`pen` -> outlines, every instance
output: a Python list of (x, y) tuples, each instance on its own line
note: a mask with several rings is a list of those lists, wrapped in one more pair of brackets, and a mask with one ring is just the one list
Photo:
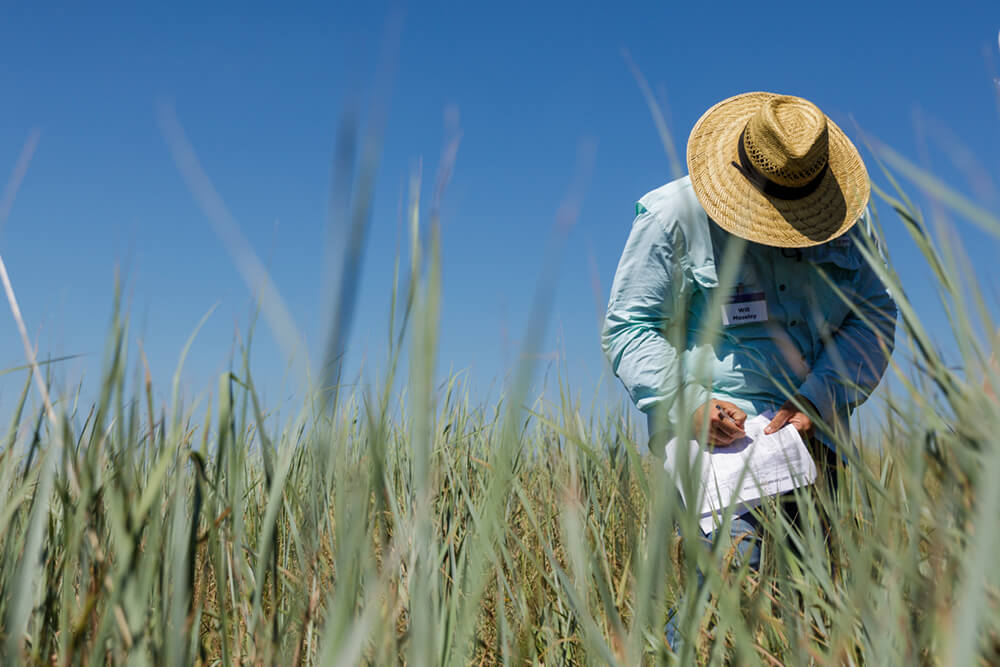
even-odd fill
[(737, 423), (735, 419), (730, 416), (727, 412), (725, 412), (721, 405), (716, 404), (716, 408), (719, 414), (723, 420), (727, 419), (743, 433), (743, 428)]

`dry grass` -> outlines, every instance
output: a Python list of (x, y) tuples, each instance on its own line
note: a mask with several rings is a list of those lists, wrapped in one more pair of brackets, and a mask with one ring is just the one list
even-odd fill
[[(97, 403), (86, 413), (28, 412), (29, 376), (0, 456), (0, 609), (3, 664), (520, 664), (644, 664), (670, 661), (745, 664), (989, 664), (1000, 660), (997, 553), (1000, 509), (1000, 409), (982, 389), (984, 373), (998, 380), (973, 332), (996, 330), (988, 309), (953, 308), (953, 331), (964, 357), (959, 371), (940, 358), (891, 270), (880, 269), (902, 305), (898, 353), (915, 372), (893, 369), (902, 392), (888, 397), (881, 422), (832, 495), (821, 490), (800, 497), (805, 530), (766, 543), (767, 566), (755, 577), (731, 567), (727, 554), (676, 536), (694, 533), (696, 517), (680, 505), (657, 460), (642, 457), (627, 413), (584, 411), (562, 386), (556, 399), (529, 404), (521, 381), (495, 406), (470, 406), (459, 377), (433, 384), (439, 264), (434, 243), (412, 250), (416, 267), (395, 308), (406, 314), (392, 325), (386, 376), (374, 392), (307, 401), (298, 415), (282, 422), (268, 415), (255, 394), (246, 351), (207, 404), (186, 405), (175, 389), (173, 402), (154, 413), (153, 380), (129, 394), (128, 327), (116, 302)], [(951, 306), (966, 297), (913, 207), (882, 193), (921, 247)], [(663, 639), (666, 611), (677, 603), (686, 644), (676, 657)], [(761, 515), (772, 536), (792, 528), (766, 507)], [(396, 371), (406, 344), (413, 367), (404, 378)], [(706, 574), (704, 587), (694, 586), (698, 569)]]

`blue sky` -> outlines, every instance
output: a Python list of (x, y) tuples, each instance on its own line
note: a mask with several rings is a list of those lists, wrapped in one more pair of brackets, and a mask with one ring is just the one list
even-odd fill
[[(989, 2), (953, 2), (924, 10), (895, 3), (489, 3), (365, 2), (311, 6), (188, 3), (100, 5), (29, 3), (6, 5), (0, 28), (0, 177), (5, 182), (33, 129), (41, 132), (36, 152), (0, 236), (1, 247), (29, 329), (44, 355), (83, 355), (58, 367), (61, 387), (98, 379), (116, 266), (124, 271), (134, 344), (141, 341), (163, 401), (183, 342), (213, 304), (219, 304), (192, 348), (183, 382), (189, 396), (212, 388), (227, 366), (236, 331), (246, 329), (252, 295), (178, 172), (157, 121), (157, 104), (169, 102), (213, 183), (284, 297), (314, 359), (318, 358), (323, 294), (323, 248), (334, 136), (343, 110), (353, 102), (367, 110), (390, 9), (398, 7), (402, 20), (357, 316), (349, 349), (351, 369), (384, 365), (389, 286), (400, 235), (398, 210), (413, 167), (422, 158), (425, 183), (432, 184), (446, 136), (445, 115), (458, 115), (463, 138), (442, 210), (443, 302), (439, 371), (467, 370), (475, 399), (493, 396), (516, 355), (560, 203), (573, 179), (581, 145), (594, 150), (579, 217), (566, 240), (544, 353), (564, 359), (574, 389), (589, 398), (603, 371), (597, 325), (638, 197), (672, 177), (651, 116), (621, 53), (626, 48), (666, 106), (668, 124), (681, 151), (692, 124), (713, 102), (744, 91), (767, 90), (809, 97), (856, 138), (854, 123), (996, 211), (995, 181), (1000, 144), (997, 92), (999, 6)], [(887, 217), (886, 242), (913, 298), (933, 323), (939, 312), (921, 263), (898, 221)], [(279, 402), (294, 392), (282, 353), (266, 330), (260, 331), (254, 358), (257, 379), (267, 400)], [(996, 305), (996, 241), (959, 221), (957, 230), (992, 302)], [(0, 369), (23, 364), (23, 351), (7, 309), (0, 317)], [(0, 377), (0, 413), (6, 414), (24, 378)], [(959, 144), (972, 156), (952, 163)], [(868, 160), (875, 182), (886, 182)], [(945, 345), (944, 326), (933, 325)]]

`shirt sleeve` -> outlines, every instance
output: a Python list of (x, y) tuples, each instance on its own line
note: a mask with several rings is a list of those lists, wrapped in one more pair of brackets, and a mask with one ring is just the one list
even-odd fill
[(614, 373), (622, 382), (636, 406), (643, 412), (659, 415), (674, 426), (709, 398), (709, 391), (685, 377), (683, 366), (683, 350), (678, 350), (671, 342), (669, 331), (676, 319), (676, 304), (685, 303), (686, 279), (682, 266), (683, 240), (676, 229), (671, 234), (655, 215), (640, 208), (615, 275), (602, 332), (602, 346)]
[(887, 368), (889, 356), (893, 350), (897, 310), (896, 304), (874, 270), (867, 261), (863, 261), (855, 283), (846, 295), (853, 299), (853, 308), (839, 327), (835, 330), (797, 392), (810, 401), (826, 423), (833, 424), (838, 416), (847, 414), (866, 400), (878, 384)]

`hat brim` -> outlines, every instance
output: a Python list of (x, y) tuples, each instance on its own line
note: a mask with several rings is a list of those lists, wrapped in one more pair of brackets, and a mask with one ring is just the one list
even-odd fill
[(692, 130), (687, 145), (687, 164), (694, 192), (709, 216), (730, 233), (756, 243), (778, 247), (796, 248), (822, 244), (847, 232), (861, 216), (870, 196), (870, 185), (866, 168), (856, 148), (839, 127), (828, 118), (829, 146), (828, 167), (819, 185), (811, 194), (797, 200), (786, 200), (764, 194), (748, 181), (732, 162), (738, 162), (737, 148), (740, 135), (749, 120), (766, 100), (776, 96), (772, 93), (754, 92), (740, 95), (719, 102), (703, 114)]

